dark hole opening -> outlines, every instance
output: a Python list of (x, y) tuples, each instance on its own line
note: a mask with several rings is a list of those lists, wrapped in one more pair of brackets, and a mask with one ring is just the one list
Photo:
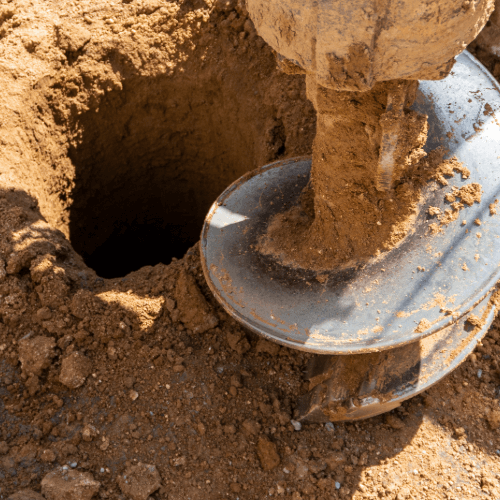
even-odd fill
[(125, 275), (144, 266), (153, 266), (159, 263), (168, 264), (174, 257), (178, 259), (182, 258), (188, 249), (198, 241), (204, 217), (199, 214), (193, 214), (189, 217), (170, 211), (168, 219), (154, 218), (154, 214), (151, 214), (151, 218), (144, 214), (135, 218), (127, 214), (120, 221), (115, 220), (112, 231), (102, 244), (89, 253), (83, 255), (87, 265), (95, 270), (97, 274), (105, 278), (111, 278)]
[(69, 155), (75, 169), (74, 189), (68, 216), (71, 243), (88, 265), (104, 278), (121, 277), (146, 265), (169, 264), (173, 257), (180, 258), (199, 240), (204, 218), (213, 202), (228, 185), (244, 173), (283, 154), (286, 137), (282, 121), (276, 119), (274, 106), (257, 105), (259, 97), (252, 88), (247, 90), (247, 100), (240, 99), (243, 84), (223, 87), (227, 83), (211, 80), (208, 84), (197, 70), (190, 79), (188, 71), (178, 78), (140, 78), (126, 82), (122, 91), (110, 91), (98, 109), (81, 115)]

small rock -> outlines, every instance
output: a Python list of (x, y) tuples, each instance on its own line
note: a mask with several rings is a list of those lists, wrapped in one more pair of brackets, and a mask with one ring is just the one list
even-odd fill
[(59, 377), (59, 381), (64, 385), (71, 389), (75, 389), (82, 386), (91, 371), (91, 363), (89, 359), (79, 352), (74, 352), (62, 360), (61, 371)]
[(231, 375), (231, 380), (230, 378), (231, 386), (232, 386), (236, 388), (241, 388), (242, 386), (241, 379), (241, 375), (239, 374), (235, 374)]
[(133, 390), (132, 389), (129, 393), (129, 396), (132, 401), (134, 401), (138, 399), (139, 395), (137, 391)]
[(338, 491), (341, 487), (341, 484), (337, 481), (335, 483), (335, 487)]
[(167, 309), (170, 313), (172, 313), (176, 307), (176, 303), (173, 299), (169, 298), (167, 298), (165, 302), (165, 305)]
[(257, 453), (262, 467), (264, 471), (269, 471), (273, 469), (279, 465), (280, 461), (280, 457), (277, 451), (277, 448), (275, 444), (266, 438), (260, 437), (257, 446)]
[(15, 493), (7, 498), (7, 500), (45, 500), (43, 496), (39, 493), (36, 492), (32, 490), (26, 489)]
[(9, 449), (9, 447), (6, 441), (1, 441), (0, 444), (0, 455), (3, 455), (8, 453)]
[(118, 477), (117, 481), (122, 493), (128, 496), (133, 500), (147, 500), (151, 494), (160, 488), (161, 484), (161, 478), (155, 466), (141, 463), (139, 462), (137, 465), (129, 466), (123, 475)]
[(333, 423), (332, 422), (328, 422), (325, 424), (325, 428), (330, 432), (333, 432), (335, 428)]
[(308, 476), (309, 468), (303, 461), (299, 460), (298, 459), (295, 469), (295, 474), (299, 479), (303, 479)]
[(23, 374), (24, 373), (28, 375), (40, 376), (43, 370), (49, 367), (52, 359), (55, 355), (55, 348), (56, 344), (54, 338), (43, 336), (36, 336), (38, 337), (22, 339), (19, 342), (19, 359), (22, 365)]
[(109, 448), (110, 442), (109, 438), (105, 437), (102, 437), (102, 442), (100, 446), (99, 447), (100, 450), (105, 451)]
[(90, 500), (98, 491), (100, 487), (100, 482), (94, 480), (92, 474), (61, 467), (46, 475), (41, 482), (42, 493), (47, 500)]
[(297, 421), (292, 419), (290, 422), (295, 430), (296, 431), (300, 431), (302, 429), (302, 425), (301, 423)]
[(135, 381), (133, 377), (125, 377), (124, 380), (124, 384), (128, 389), (132, 389)]

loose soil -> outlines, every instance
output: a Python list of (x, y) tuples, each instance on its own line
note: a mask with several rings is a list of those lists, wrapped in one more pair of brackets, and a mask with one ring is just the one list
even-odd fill
[(34, 490), (12, 498), (52, 498), (154, 499), (348, 499), (494, 498), (500, 496), (499, 323), (495, 323), (475, 353), (443, 382), (388, 414), (358, 423), (298, 426), (293, 420), (295, 399), (309, 389), (303, 376), (309, 356), (267, 342), (242, 329), (216, 305), (203, 278), (196, 242), (204, 215), (217, 194), (244, 172), (283, 157), (311, 154), (316, 115), (306, 96), (304, 76), (279, 73), (273, 54), (255, 32), (242, 4), (228, 0), (218, 2), (106, 1), (1, 0), (0, 5), (0, 391), (0, 499), (25, 489)]

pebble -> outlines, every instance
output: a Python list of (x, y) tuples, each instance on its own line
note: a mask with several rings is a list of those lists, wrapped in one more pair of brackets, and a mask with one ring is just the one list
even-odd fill
[(325, 424), (325, 428), (330, 432), (334, 431), (334, 424), (332, 422), (328, 422)]
[(335, 487), (338, 491), (341, 487), (341, 486), (340, 482), (337, 482), (336, 480), (335, 485)]
[(301, 423), (297, 421), (292, 419), (290, 422), (296, 431), (300, 431), (302, 429), (302, 425)]
[(482, 371), (480, 368), (477, 373), (478, 378), (481, 378), (482, 376)]
[(32, 338), (24, 338), (19, 343), (19, 359), (22, 365), (22, 369), (25, 374), (40, 376), (44, 370), (50, 366), (52, 358), (55, 356), (55, 348), (56, 344), (54, 338), (43, 336), (39, 336)]

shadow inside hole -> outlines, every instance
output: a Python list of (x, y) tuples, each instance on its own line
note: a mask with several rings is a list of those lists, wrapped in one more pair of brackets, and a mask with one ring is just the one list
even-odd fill
[[(141, 78), (127, 83), (122, 91), (110, 92), (101, 104), (98, 113), (91, 111), (82, 116), (79, 122), (81, 137), (78, 145), (70, 150), (69, 155), (75, 168), (75, 184), (69, 216), (70, 237), (73, 247), (101, 277), (110, 278), (123, 276), (146, 265), (169, 264), (173, 257), (181, 258), (189, 248), (199, 240), (204, 218), (214, 200), (232, 182), (244, 173), (274, 158), (262, 153), (261, 144), (266, 134), (265, 124), (272, 112), (264, 107), (250, 120), (243, 122), (239, 114), (225, 107), (227, 92), (204, 91), (202, 79), (192, 80), (184, 76), (180, 78)], [(250, 107), (240, 112), (245, 116), (252, 116)]]
[(161, 263), (168, 264), (172, 258), (181, 259), (188, 249), (195, 244), (199, 237), (199, 232), (204, 219), (195, 218), (184, 223), (180, 217), (177, 223), (167, 224), (161, 219), (149, 220), (145, 223), (138, 222), (126, 223), (114, 229), (106, 241), (85, 258), (86, 264), (97, 272), (97, 274), (105, 278), (111, 278), (125, 275), (141, 267)]
[[(127, 171), (118, 185), (105, 183), (105, 178), (93, 177), (102, 199), (97, 196), (80, 205), (78, 197), (72, 210), (71, 239), (75, 248), (83, 257), (87, 265), (95, 270), (97, 274), (105, 278), (111, 278), (123, 276), (144, 266), (161, 263), (168, 264), (174, 258), (181, 258), (190, 247), (198, 241), (204, 218), (211, 201), (191, 187), (190, 179), (170, 178), (170, 173), (176, 166), (170, 163), (152, 173), (147, 166), (143, 166), (144, 174), (142, 179)], [(141, 166), (136, 171), (141, 172)]]

